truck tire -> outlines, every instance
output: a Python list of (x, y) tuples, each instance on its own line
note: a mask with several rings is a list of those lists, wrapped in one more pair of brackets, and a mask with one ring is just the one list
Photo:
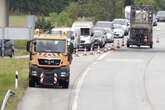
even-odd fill
[(29, 87), (35, 87), (35, 83), (34, 79), (29, 76)]
[(62, 88), (67, 89), (69, 86), (69, 78), (67, 79), (62, 81)]
[(153, 44), (150, 44), (150, 48), (153, 48)]
[(128, 42), (127, 45), (128, 49), (130, 46)]

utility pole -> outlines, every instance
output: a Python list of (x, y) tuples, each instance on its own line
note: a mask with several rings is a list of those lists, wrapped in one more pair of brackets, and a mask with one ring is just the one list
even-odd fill
[[(8, 0), (0, 0), (0, 28), (3, 28), (8, 27), (9, 25), (9, 18), (8, 5)], [(4, 56), (4, 41), (2, 38), (1, 43), (1, 48), (2, 56)], [(4, 33), (4, 29), (3, 29), (3, 33)]]

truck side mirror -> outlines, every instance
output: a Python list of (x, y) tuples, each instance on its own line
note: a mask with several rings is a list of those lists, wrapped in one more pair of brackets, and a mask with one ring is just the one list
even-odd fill
[(29, 52), (31, 52), (31, 41), (27, 41), (26, 51), (27, 50)]

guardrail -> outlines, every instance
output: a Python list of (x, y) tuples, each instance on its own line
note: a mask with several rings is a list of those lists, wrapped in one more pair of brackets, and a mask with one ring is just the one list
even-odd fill
[(10, 97), (11, 96), (15, 95), (15, 91), (14, 93), (13, 91), (9, 89), (6, 94), (4, 98), (1, 106), (1, 110), (5, 110), (5, 105), (6, 107), (7, 102)]

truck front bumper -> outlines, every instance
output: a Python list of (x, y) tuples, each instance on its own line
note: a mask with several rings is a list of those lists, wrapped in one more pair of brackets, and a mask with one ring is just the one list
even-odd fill
[(40, 68), (36, 66), (32, 66), (30, 67), (29, 80), (31, 80), (36, 81), (34, 82), (38, 85), (45, 85), (52, 86), (59, 85), (60, 81), (67, 80), (69, 80), (70, 73), (69, 72), (69, 67), (53, 68)]

